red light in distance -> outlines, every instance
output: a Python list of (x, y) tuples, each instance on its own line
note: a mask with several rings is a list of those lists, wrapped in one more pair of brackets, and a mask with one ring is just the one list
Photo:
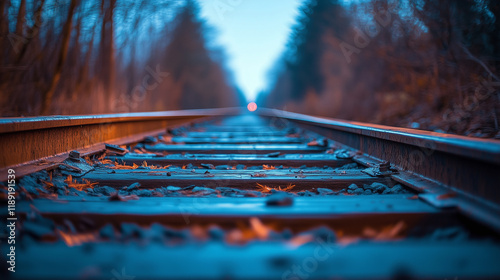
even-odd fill
[(248, 102), (247, 109), (251, 112), (256, 111), (257, 107), (257, 104), (254, 102), (250, 102), (249, 104)]

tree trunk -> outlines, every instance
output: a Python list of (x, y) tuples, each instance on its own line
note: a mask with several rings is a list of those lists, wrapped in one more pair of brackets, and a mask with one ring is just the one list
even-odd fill
[(43, 95), (43, 101), (41, 111), (41, 115), (48, 115), (51, 111), (51, 102), (53, 98), (55, 91), (60, 79), (62, 71), (63, 66), (66, 60), (69, 44), (72, 26), (72, 20), (75, 8), (76, 8), (76, 0), (71, 0), (69, 9), (67, 19), (64, 25), (62, 35), (62, 43), (57, 62), (54, 74), (47, 89)]
[(88, 76), (90, 65), (90, 61), (92, 56), (92, 52), (94, 43), (95, 33), (95, 24), (92, 30), (92, 35), (90, 40), (88, 44), (87, 51), (85, 55), (84, 62), (82, 69), (80, 71), (78, 79), (75, 88), (72, 92), (72, 97), (71, 99), (73, 103), (77, 101), (77, 95), (79, 94), (83, 84), (87, 84), (88, 82)]
[[(6, 46), (8, 43), (8, 38), (7, 40), (8, 32), (8, 9), (10, 2), (9, 0), (4, 0), (6, 1), (0, 1), (0, 46)], [(1, 53), (0, 51), (1, 58), (0, 63), (5, 64), (7, 64), (8, 55), (7, 54), (8, 49), (7, 47), (3, 47)]]
[(100, 59), (100, 67), (97, 72), (101, 73), (100, 79), (105, 95), (103, 99), (106, 104), (102, 104), (105, 111), (111, 110), (113, 94), (114, 94), (115, 74), (115, 63), (114, 40), (114, 30), (113, 17), (116, 0), (102, 0), (101, 5), (102, 20), (100, 49), (99, 53)]
[[(37, 18), (41, 18), (42, 11), (45, 1), (45, 0), (40, 1), (40, 5), (36, 10), (34, 14), (35, 21), (32, 27), (28, 29), (26, 33), (29, 34), (33, 34), (29, 36), (33, 36), (34, 33), (38, 36), (39, 32), (37, 32), (37, 29), (41, 28), (41, 19), (37, 19)], [(23, 43), (19, 52), (16, 59), (15, 63), (18, 64), (22, 61), (27, 51), (29, 44), (29, 42), (33, 40), (35, 38), (28, 38), (27, 37), (26, 42)]]
[(24, 35), (24, 25), (26, 14), (26, 0), (21, 0), (19, 9), (17, 19), (15, 30), (16, 35), (23, 37)]

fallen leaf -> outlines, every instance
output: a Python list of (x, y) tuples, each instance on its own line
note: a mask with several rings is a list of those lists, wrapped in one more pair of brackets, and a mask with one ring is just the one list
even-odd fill
[(315, 140), (311, 141), (306, 145), (309, 146), (319, 146), (319, 143)]
[(325, 139), (323, 139), (319, 141), (315, 140), (311, 141), (306, 145), (311, 146), (317, 146), (326, 147), (328, 145), (328, 141)]
[(58, 233), (63, 241), (70, 247), (80, 245), (84, 243), (95, 241), (97, 240), (97, 234), (95, 233), (66, 233), (60, 230), (57, 230)]
[(92, 188), (96, 185), (99, 183), (95, 182), (91, 183), (91, 182), (85, 179), (83, 179), (83, 183), (78, 183), (75, 178), (75, 180), (73, 180), (71, 175), (67, 175), (69, 176), (63, 181), (66, 182), (68, 185), (68, 187), (74, 188), (80, 191), (81, 191), (88, 188)]
[(298, 235), (289, 240), (287, 244), (293, 248), (295, 248), (299, 247), (304, 244), (311, 242), (314, 240), (314, 236), (311, 234), (300, 234), (302, 235)]
[(270, 231), (270, 229), (265, 226), (258, 218), (254, 217), (253, 216), (250, 220), (250, 224), (252, 229), (260, 240), (265, 240), (268, 238)]
[(263, 169), (266, 170), (274, 170), (277, 168), (271, 165), (263, 165)]
[(134, 162), (132, 166), (117, 164), (119, 163), (115, 162), (113, 167), (110, 168), (115, 169), (126, 169), (124, 170), (137, 169), (139, 166), (136, 164)]
[(269, 187), (265, 185), (263, 185), (259, 183), (257, 183), (257, 188), (259, 188), (259, 191), (265, 193), (270, 192), (272, 188)]
[(369, 238), (376, 240), (388, 241), (396, 239), (401, 232), (405, 226), (404, 222), (402, 221), (401, 221), (396, 224), (392, 226), (389, 226), (385, 227), (378, 231), (372, 228), (368, 227), (366, 227), (363, 231), (363, 236)]
[(280, 186), (279, 189), (282, 191), (288, 191), (292, 190), (295, 186), (296, 185), (289, 184), (288, 186), (283, 189), (282, 190)]

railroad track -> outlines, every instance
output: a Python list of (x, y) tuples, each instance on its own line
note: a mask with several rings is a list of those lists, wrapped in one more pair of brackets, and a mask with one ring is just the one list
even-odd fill
[[(500, 279), (500, 212), (499, 207), (500, 143), (489, 140), (475, 140), (463, 137), (320, 118), (261, 108), (257, 113), (246, 113), (237, 108), (215, 110), (202, 110), (119, 115), (7, 119), (0, 120), (2, 201), (8, 199), (8, 170), (14, 170), (16, 195), (15, 274), (2, 267), (2, 274), (12, 278), (39, 279), (51, 278), (146, 279), (158, 278), (183, 279), (255, 278), (278, 279)], [(2, 243), (3, 258), (11, 249), (7, 243)], [(3, 235), (8, 236), (11, 232), (3, 227)]]

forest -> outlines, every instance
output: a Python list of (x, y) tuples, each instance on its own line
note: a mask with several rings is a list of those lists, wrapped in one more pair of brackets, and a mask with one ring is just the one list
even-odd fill
[(20, 116), (66, 114), (89, 114), (240, 106), (244, 99), (225, 65), (226, 56), (222, 48), (211, 43), (213, 31), (199, 15), (199, 3), (189, 0), (185, 1), (167, 0), (154, 1), (142, 0), (0, 0), (0, 107), (2, 116)]
[[(268, 74), (268, 87), (260, 93), (257, 102), (259, 106), (321, 116), (481, 137), (500, 138), (500, 54), (500, 2), (492, 0), (303, 0), (284, 51)], [(242, 106), (246, 100), (227, 66), (228, 58), (223, 48), (213, 43), (216, 31), (200, 16), (200, 2), (193, 0), (1, 0), (0, 5), (0, 105), (2, 117), (67, 114), (91, 114)]]
[(258, 105), (303, 113), (366, 122), (415, 128), (474, 136), (500, 138), (499, 128), (500, 108), (500, 1), (490, 0), (404, 0), (398, 1), (378, 0), (345, 1), (335, 0), (308, 0), (301, 7), (299, 16), (291, 34), (286, 50), (269, 73), (270, 87), (259, 95)]

